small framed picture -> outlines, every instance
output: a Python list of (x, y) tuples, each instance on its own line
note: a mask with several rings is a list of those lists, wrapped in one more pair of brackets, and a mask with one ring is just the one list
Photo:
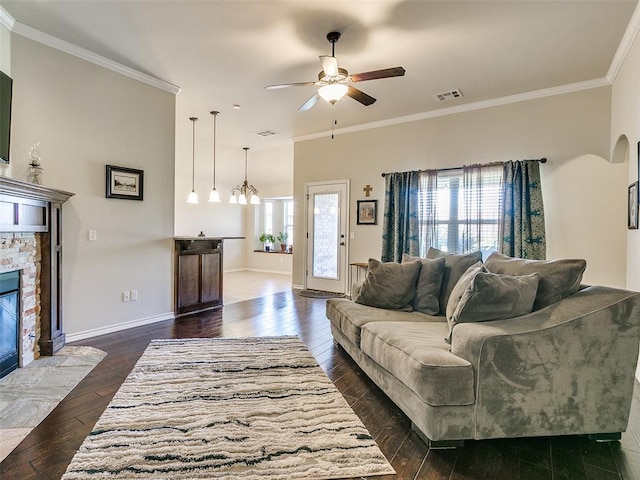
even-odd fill
[(110, 165), (106, 165), (106, 198), (111, 198), (135, 200), (143, 201), (143, 170), (139, 170), (135, 169)]
[(377, 225), (377, 200), (357, 200), (357, 225)]
[(637, 181), (628, 186), (628, 229), (638, 229), (638, 218), (639, 220), (638, 211), (638, 181)]

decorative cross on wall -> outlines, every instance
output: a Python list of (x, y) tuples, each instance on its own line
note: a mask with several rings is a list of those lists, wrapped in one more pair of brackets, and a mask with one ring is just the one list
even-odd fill
[(374, 189), (369, 185), (367, 184), (363, 190), (365, 193), (365, 197), (370, 197), (370, 192)]

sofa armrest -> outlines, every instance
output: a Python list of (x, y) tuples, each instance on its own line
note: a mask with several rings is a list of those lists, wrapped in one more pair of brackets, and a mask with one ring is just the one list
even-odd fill
[(473, 364), (476, 383), (476, 438), (534, 435), (556, 435), (568, 433), (600, 433), (625, 431), (628, 418), (633, 388), (640, 332), (640, 293), (599, 286), (593, 286), (584, 289), (572, 296), (538, 311), (515, 319), (481, 323), (456, 325), (453, 333), (452, 352)]

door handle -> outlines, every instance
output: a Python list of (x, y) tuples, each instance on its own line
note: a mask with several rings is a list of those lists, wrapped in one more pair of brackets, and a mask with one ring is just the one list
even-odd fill
[(345, 242), (340, 242), (340, 245), (343, 246), (345, 245)]

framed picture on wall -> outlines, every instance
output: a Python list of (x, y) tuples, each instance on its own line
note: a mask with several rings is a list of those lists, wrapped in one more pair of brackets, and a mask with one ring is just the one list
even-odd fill
[(638, 218), (639, 220), (638, 211), (638, 187), (639, 183), (637, 181), (628, 186), (628, 229), (638, 229)]
[(106, 165), (106, 198), (113, 198), (135, 200), (143, 201), (143, 170), (139, 170), (135, 169), (110, 165)]
[(377, 200), (357, 200), (357, 225), (377, 225)]

